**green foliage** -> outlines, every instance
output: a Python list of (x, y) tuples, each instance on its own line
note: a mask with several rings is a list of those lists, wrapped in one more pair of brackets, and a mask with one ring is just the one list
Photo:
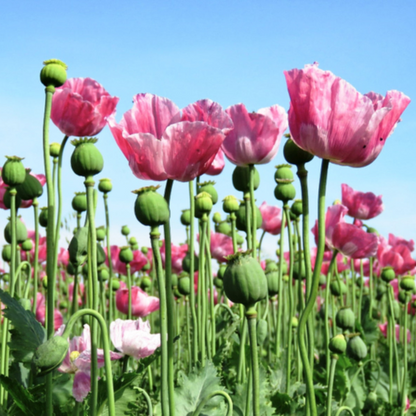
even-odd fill
[(14, 299), (7, 293), (0, 289), (0, 299), (7, 307), (3, 314), (10, 320), (14, 328), (9, 331), (12, 333), (11, 340), (9, 344), (11, 352), (16, 360), (22, 362), (30, 362), (37, 347), (43, 343), (46, 337), (46, 334), (44, 329), (36, 319), (32, 312), (25, 310), (16, 299)]

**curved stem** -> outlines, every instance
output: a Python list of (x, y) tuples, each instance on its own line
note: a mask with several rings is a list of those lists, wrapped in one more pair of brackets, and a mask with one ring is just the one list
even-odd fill
[(259, 263), (261, 259), (261, 248), (264, 237), (266, 233), (266, 232), (264, 229), (263, 231), (260, 238), (258, 252), (258, 259)]
[(217, 395), (221, 395), (226, 399), (228, 407), (227, 411), (226, 416), (232, 416), (233, 412), (233, 405), (232, 401), (230, 397), (227, 393), (223, 391), (218, 390), (213, 392), (203, 399), (200, 403), (195, 411), (192, 415), (193, 416), (199, 416), (200, 412), (202, 411), (204, 407), (211, 398), (217, 396)]
[(148, 416), (153, 416), (152, 403), (149, 394), (142, 388), (136, 386), (136, 387), (132, 388), (136, 390), (137, 390), (143, 394), (145, 398), (148, 408)]
[(355, 416), (353, 410), (346, 406), (343, 406), (339, 408), (335, 416), (339, 416), (343, 411), (347, 411), (351, 414), (349, 415)]
[(305, 342), (305, 331), (308, 318), (315, 304), (319, 286), (319, 281), (323, 258), (325, 247), (325, 199), (327, 176), (329, 161), (327, 160), (322, 160), (321, 175), (320, 179), (318, 203), (318, 246), (314, 270), (310, 292), (306, 306), (301, 316), (298, 329), (298, 337), (299, 347), (304, 368), (305, 376), (305, 380), (307, 388), (307, 397), (312, 416), (317, 416), (317, 410), (313, 384), (313, 376), (309, 362)]

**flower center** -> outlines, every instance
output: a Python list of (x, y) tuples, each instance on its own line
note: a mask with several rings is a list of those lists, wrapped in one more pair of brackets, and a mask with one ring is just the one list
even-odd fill
[(70, 354), (70, 360), (72, 364), (78, 357), (79, 357), (80, 353), (79, 351), (72, 351)]

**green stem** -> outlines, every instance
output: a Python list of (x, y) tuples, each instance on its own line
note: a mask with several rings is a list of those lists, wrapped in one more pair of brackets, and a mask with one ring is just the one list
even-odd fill
[(204, 407), (210, 399), (218, 395), (222, 395), (226, 400), (227, 404), (227, 411), (226, 416), (232, 416), (233, 412), (233, 405), (232, 401), (230, 397), (226, 392), (218, 390), (213, 392), (204, 398), (200, 403), (195, 411), (192, 415), (193, 416), (199, 416), (200, 412), (202, 411)]
[[(322, 160), (321, 175), (320, 179), (318, 203), (318, 245), (314, 271), (312, 279), (311, 289), (305, 309), (301, 316), (298, 329), (298, 342), (305, 374), (305, 380), (307, 388), (307, 400), (312, 416), (317, 416), (317, 410), (313, 384), (313, 376), (305, 343), (305, 331), (308, 318), (315, 304), (319, 286), (319, 281), (323, 258), (325, 247), (325, 195), (329, 160)], [(305, 256), (309, 252), (305, 252)]]
[(261, 259), (261, 249), (263, 240), (266, 233), (266, 232), (264, 229), (263, 231), (260, 238), (258, 252), (258, 259), (259, 263)]
[(231, 227), (232, 238), (233, 248), (233, 253), (237, 253), (238, 249), (237, 245), (236, 228), (236, 217), (235, 213), (230, 213)]
[(250, 198), (251, 208), (252, 230), (252, 236), (251, 234), (252, 241), (251, 246), (252, 244), (252, 252), (253, 258), (256, 258), (256, 245), (257, 239), (256, 241), (257, 227), (257, 221), (256, 208), (254, 194), (254, 179), (255, 169), (254, 165), (250, 164), (249, 167), (249, 186)]
[(407, 383), (408, 361), (408, 350), (407, 345), (408, 347), (407, 336), (407, 326), (408, 306), (409, 296), (408, 292), (405, 292), (405, 296), (406, 300), (404, 307), (404, 317), (403, 321), (404, 333), (404, 346), (403, 344), (404, 351), (404, 355), (403, 372), (402, 379), (401, 402), (401, 415), (403, 416), (405, 411), (406, 405), (406, 397)]
[(259, 371), (258, 362), (257, 339), (256, 328), (257, 318), (257, 313), (254, 307), (246, 308), (246, 316), (248, 323), (250, 340), (251, 358), (251, 367), (253, 387), (253, 416), (260, 416), (260, 394)]
[(244, 196), (245, 205), (246, 213), (246, 231), (247, 249), (249, 250), (251, 249), (255, 250), (255, 247), (253, 249), (252, 245), (252, 231), (251, 227), (252, 227), (251, 223), (252, 223), (251, 219), (252, 217), (251, 208), (250, 197), (250, 193), (246, 193)]
[(332, 412), (332, 396), (334, 380), (336, 366), (338, 358), (337, 354), (333, 354), (332, 357), (331, 362), (330, 373), (328, 389), (327, 398), (327, 409), (326, 414), (327, 416), (331, 416)]
[(339, 416), (343, 411), (347, 411), (349, 412), (351, 416), (355, 416), (354, 412), (350, 408), (346, 406), (343, 406), (339, 408), (335, 416)]
[(147, 404), (148, 410), (148, 416), (153, 416), (152, 403), (149, 395), (145, 390), (141, 388), (136, 386), (137, 387), (133, 387), (133, 389), (137, 390), (143, 394), (145, 398)]
[(359, 295), (358, 312), (358, 321), (361, 325), (362, 309), (362, 300), (364, 285), (364, 274), (363, 261), (361, 258), (360, 263), (360, 291)]
[(109, 300), (108, 321), (110, 324), (113, 320), (113, 301), (112, 303), (113, 293), (112, 286), (113, 272), (111, 252), (110, 237), (110, 222), (109, 218), (108, 199), (108, 194), (104, 192), (103, 197), (105, 210), (106, 228), (106, 242), (109, 273), (108, 289), (109, 295)]
[(131, 291), (132, 283), (130, 265), (129, 263), (126, 264), (127, 278), (128, 298), (128, 314), (127, 319), (130, 320), (132, 319), (132, 295)]
[(203, 213), (203, 217), (200, 221), (201, 226), (200, 229), (200, 237), (199, 244), (200, 242), (199, 261), (198, 288), (201, 294), (200, 298), (201, 304), (198, 304), (198, 309), (201, 308), (201, 315), (200, 338), (201, 358), (201, 362), (202, 366), (205, 366), (206, 354), (206, 341), (207, 332), (206, 334), (207, 316), (207, 305), (208, 301), (207, 297), (208, 295), (206, 286), (205, 271), (205, 251), (204, 249), (205, 245), (206, 233), (207, 215)]
[(37, 302), (38, 280), (38, 272), (39, 250), (39, 231), (38, 208), (39, 204), (37, 198), (34, 198), (32, 205), (34, 209), (34, 214), (35, 236), (35, 247), (34, 258), (33, 263), (34, 261), (33, 284), (33, 301), (32, 312), (36, 315)]

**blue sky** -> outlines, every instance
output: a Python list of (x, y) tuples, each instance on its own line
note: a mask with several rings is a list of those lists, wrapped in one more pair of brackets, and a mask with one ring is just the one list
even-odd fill
[[(0, 44), (2, 63), (0, 82), (0, 142), (3, 155), (25, 156), (24, 164), (35, 172), (43, 172), (42, 147), (42, 121), (44, 93), (38, 77), (44, 60), (57, 57), (68, 64), (68, 77), (91, 77), (101, 83), (109, 93), (120, 98), (117, 110), (117, 121), (132, 106), (132, 96), (141, 92), (149, 92), (167, 97), (181, 107), (202, 98), (210, 98), (225, 107), (241, 102), (251, 111), (275, 104), (289, 108), (289, 100), (283, 71), (318, 61), (321, 67), (347, 80), (360, 92), (374, 91), (384, 95), (387, 90), (398, 89), (416, 101), (414, 74), (416, 63), (416, 3), (410, 0), (393, 2), (380, 0), (340, 2), (295, 0), (291, 1), (225, 1), (195, 2), (137, 1), (4, 2), (1, 9)], [(390, 232), (408, 239), (416, 237), (414, 161), (415, 152), (416, 110), (413, 101), (402, 116), (402, 121), (388, 140), (379, 158), (368, 167), (357, 169), (330, 165), (327, 203), (341, 197), (341, 183), (346, 182), (355, 189), (383, 195), (385, 212), (370, 223), (385, 236)], [(137, 223), (133, 211), (135, 197), (130, 191), (153, 183), (138, 180), (131, 172), (109, 129), (105, 128), (99, 135), (98, 145), (104, 157), (105, 167), (99, 178), (110, 177), (115, 187), (109, 198), (113, 241), (122, 245), (121, 225), (128, 224), (141, 245), (148, 244), (148, 230)], [(270, 204), (279, 205), (274, 198), (274, 165), (284, 162), (281, 148), (272, 163), (259, 167), (261, 183), (256, 195), (258, 204), (265, 200)], [(73, 148), (69, 144), (64, 157), (64, 218), (71, 215), (70, 203), (74, 192), (83, 190), (82, 180), (71, 172), (69, 161)], [(175, 242), (183, 241), (185, 234), (179, 224), (180, 209), (187, 208), (187, 185), (175, 183), (172, 204), (173, 234)], [(319, 173), (319, 160), (309, 164), (312, 217), (316, 215), (316, 197)], [(226, 168), (217, 180), (220, 197), (235, 193), (231, 184), (232, 165), (228, 161)], [(276, 237), (266, 239), (266, 252), (273, 253), (276, 246)], [(62, 134), (51, 124), (51, 141), (62, 141)], [(22, 210), (23, 218), (30, 227), (33, 223), (31, 210)], [(97, 226), (105, 223), (101, 207), (97, 214)], [(7, 213), (0, 212), (0, 224), (5, 225)], [(46, 194), (40, 204), (46, 206)]]

